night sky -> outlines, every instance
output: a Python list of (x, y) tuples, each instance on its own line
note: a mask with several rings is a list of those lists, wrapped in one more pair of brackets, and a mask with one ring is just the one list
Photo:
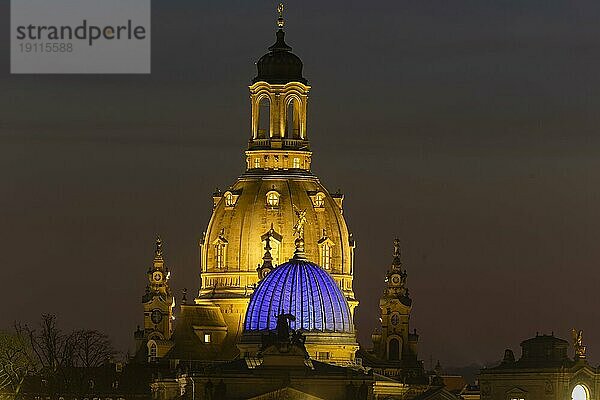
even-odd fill
[[(400, 237), (413, 305), (412, 325), (420, 334), (420, 356), (429, 367), (430, 356), (447, 366), (495, 361), (510, 347), (520, 355), (519, 342), (542, 331), (570, 339), (570, 328), (581, 328), (593, 363), (600, 353), (599, 265), (600, 255), (600, 23), (600, 3), (596, 0), (561, 1), (503, 0), (410, 1), (295, 1), (286, 3), (286, 40), (305, 63), (304, 73), (311, 85), (308, 131), (314, 153), (313, 170), (332, 192), (339, 188), (346, 194), (345, 215), (357, 241), (355, 292), (361, 302), (356, 320), (362, 344), (369, 344), (386, 270), (391, 263), (393, 237)], [(275, 40), (276, 2), (153, 0), (152, 74), (147, 76), (9, 75), (8, 0), (0, 0), (0, 151), (2, 280), (0, 326), (9, 327), (14, 320), (34, 321), (44, 312), (56, 313), (66, 328), (94, 328), (109, 332), (121, 350), (133, 348), (133, 333), (142, 316), (141, 301), (156, 234), (160, 232), (178, 301), (185, 286), (191, 294), (199, 288), (198, 242), (209, 221), (214, 187), (227, 188), (244, 169), (243, 151), (250, 133), (248, 85), (256, 73), (254, 63)]]

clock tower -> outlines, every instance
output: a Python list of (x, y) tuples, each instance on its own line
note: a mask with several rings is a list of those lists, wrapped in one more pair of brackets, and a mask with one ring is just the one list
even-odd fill
[(399, 239), (395, 239), (393, 261), (386, 275), (386, 285), (380, 301), (381, 323), (381, 328), (376, 330), (373, 334), (374, 352), (379, 359), (406, 364), (414, 363), (417, 359), (417, 350), (418, 336), (416, 332), (409, 332), (409, 322), (412, 304), (407, 285), (407, 271), (402, 265)]
[(171, 337), (173, 329), (173, 316), (174, 298), (171, 292), (168, 282), (170, 278), (170, 273), (164, 262), (162, 248), (162, 240), (158, 236), (155, 245), (155, 252), (152, 264), (147, 272), (147, 284), (145, 293), (142, 297), (142, 301), (144, 312), (144, 325), (143, 329), (138, 329), (135, 334), (138, 355), (141, 352), (147, 355), (147, 361), (155, 361), (159, 358), (161, 358), (169, 351), (172, 346)]

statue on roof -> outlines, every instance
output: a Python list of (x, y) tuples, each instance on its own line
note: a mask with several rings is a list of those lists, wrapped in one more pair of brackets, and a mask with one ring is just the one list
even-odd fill
[(306, 216), (307, 212), (307, 209), (301, 210), (296, 206), (294, 204), (294, 210), (298, 219), (294, 226), (293, 227), (294, 234), (299, 238), (303, 239), (304, 237), (304, 225), (306, 224), (307, 220)]
[(277, 315), (277, 323), (276, 328), (278, 340), (281, 342), (289, 341), (291, 336), (292, 330), (288, 322), (289, 321), (295, 321), (296, 319), (294, 315), (290, 314), (286, 314), (282, 312), (281, 314)]
[(573, 345), (576, 359), (585, 359), (586, 357), (586, 347), (583, 343), (583, 330), (577, 330), (574, 328), (572, 329)]

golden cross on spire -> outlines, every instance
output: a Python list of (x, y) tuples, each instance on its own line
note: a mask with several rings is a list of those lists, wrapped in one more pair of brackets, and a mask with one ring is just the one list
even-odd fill
[(285, 22), (283, 17), (284, 7), (283, 3), (279, 3), (277, 10), (279, 14), (279, 17), (277, 21), (277, 24), (280, 29), (284, 27)]

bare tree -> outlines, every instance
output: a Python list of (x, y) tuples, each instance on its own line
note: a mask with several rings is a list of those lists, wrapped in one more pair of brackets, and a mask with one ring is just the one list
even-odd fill
[(0, 392), (10, 393), (11, 397), (15, 398), (19, 395), (26, 376), (36, 373), (36, 366), (28, 339), (17, 333), (7, 332), (0, 332)]
[(68, 390), (81, 390), (88, 383), (88, 375), (93, 373), (93, 369), (107, 363), (116, 353), (108, 336), (100, 332), (92, 330), (80, 330), (66, 333), (57, 326), (56, 315), (43, 314), (38, 325), (33, 328), (19, 323), (15, 323), (14, 333), (8, 333), (0, 332), (0, 400), (2, 400), (2, 392), (9, 393), (13, 399), (19, 393), (27, 375), (36, 375), (41, 378), (44, 383), (44, 390), (54, 394)]
[(80, 330), (73, 333), (74, 341), (74, 362), (75, 366), (87, 368), (98, 367), (107, 363), (116, 353), (110, 340), (107, 335), (94, 330)]
[(60, 368), (73, 366), (75, 347), (75, 334), (64, 334), (56, 325), (56, 316), (51, 314), (43, 314), (38, 329), (32, 329), (27, 326), (17, 329), (27, 333), (30, 341), (32, 350), (36, 357), (43, 371), (51, 374), (57, 372)]

